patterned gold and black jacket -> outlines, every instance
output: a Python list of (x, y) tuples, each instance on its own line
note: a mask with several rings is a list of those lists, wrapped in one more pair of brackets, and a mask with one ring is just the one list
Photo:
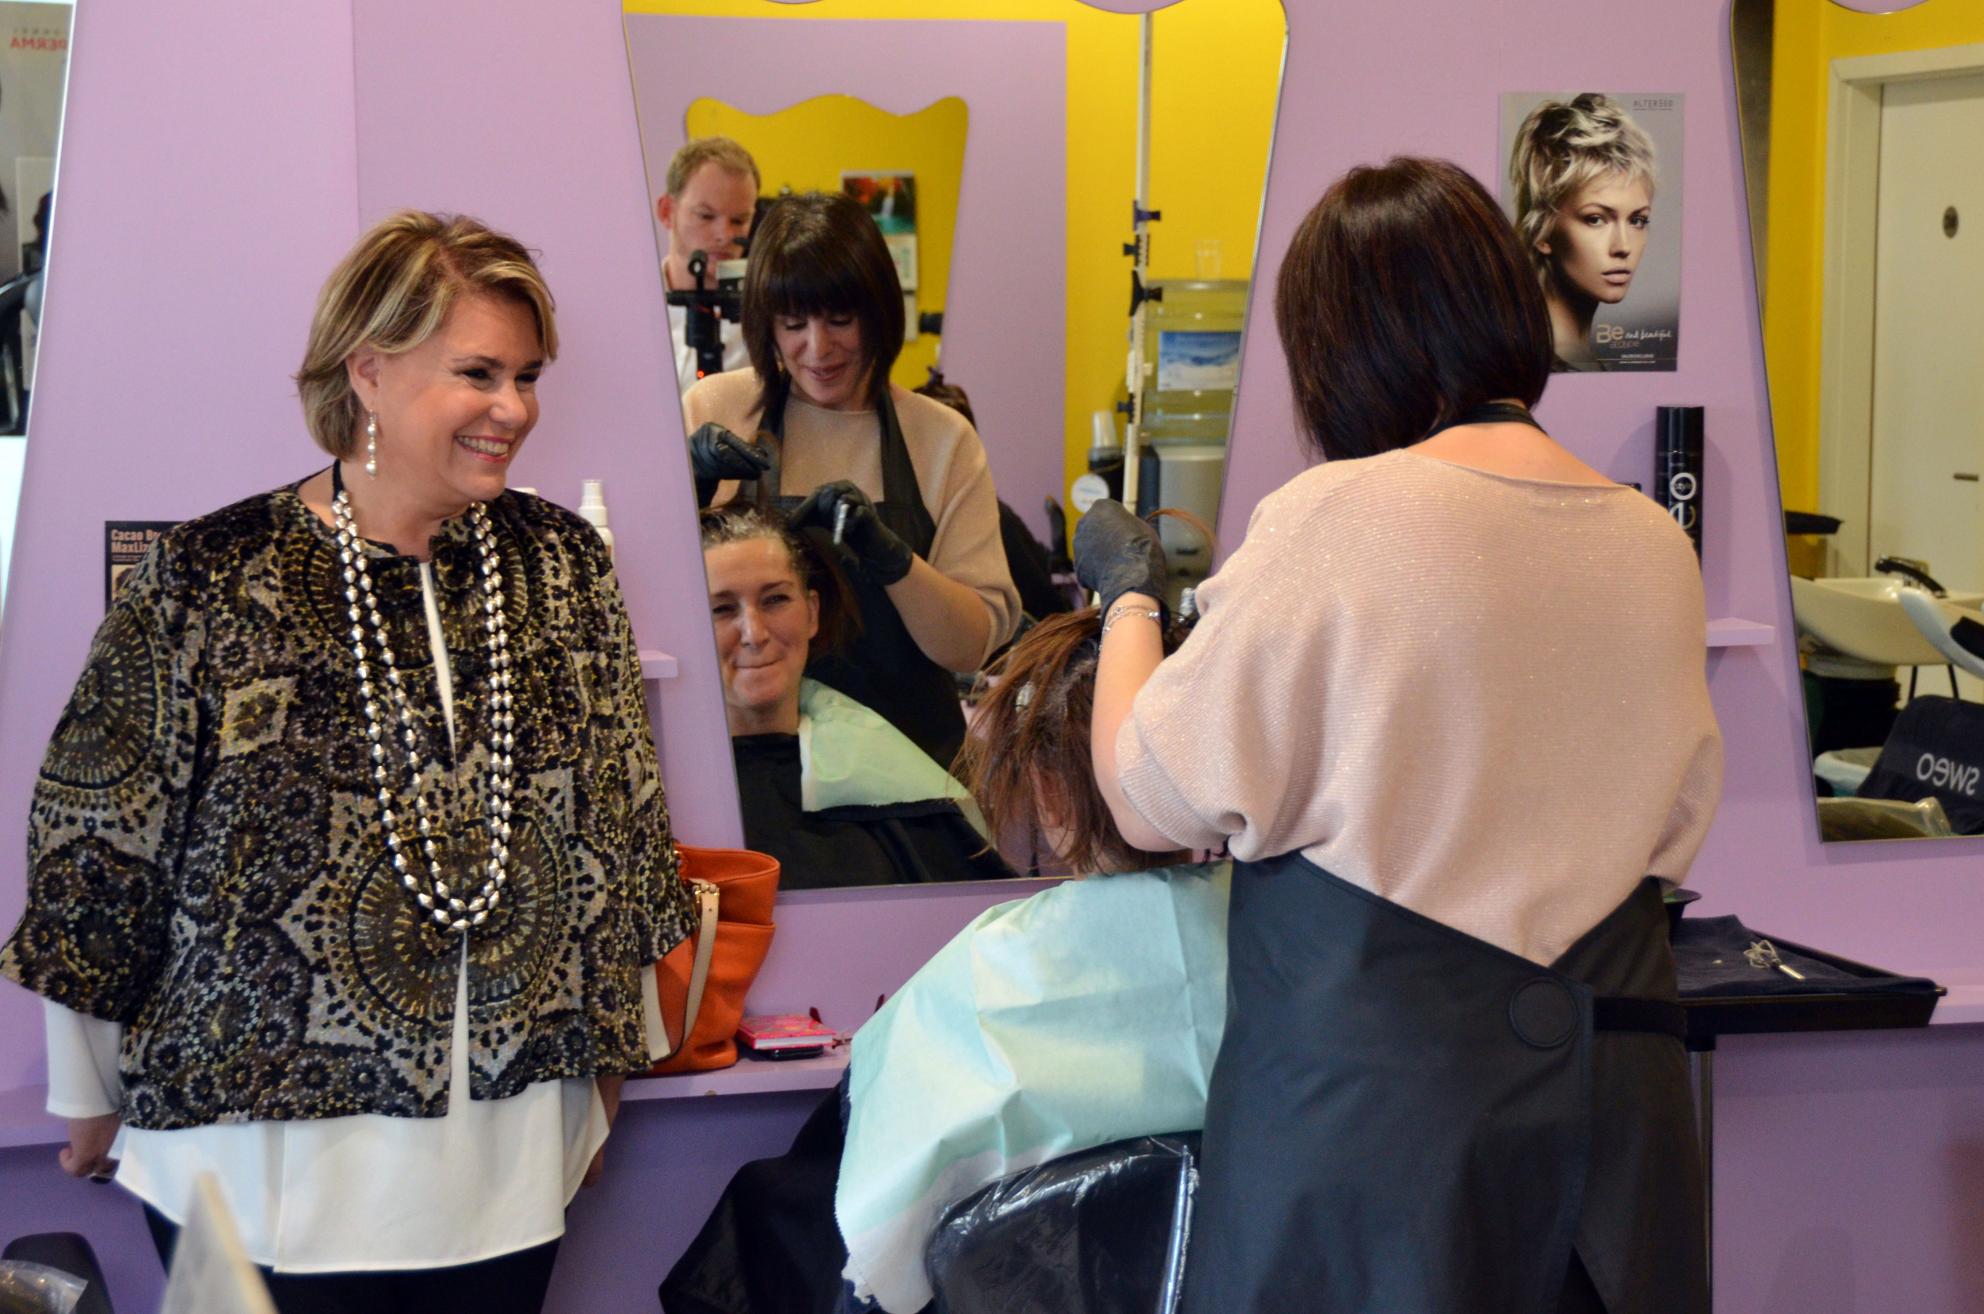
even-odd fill
[[(146, 1129), (368, 1113), (421, 1117), (445, 1114), (461, 941), (423, 918), (386, 856), (334, 531), (285, 488), (181, 525), (164, 535), (124, 581), (50, 743), (31, 806), (27, 912), (0, 954), (0, 973), (73, 1010), (124, 1023), (125, 1120)], [(467, 941), (472, 1098), (506, 1098), (539, 1081), (647, 1068), (640, 974), (687, 933), (689, 897), (679, 881), (634, 641), (615, 578), (597, 534), (571, 513), (535, 498), (508, 492), (488, 505), (502, 566), (515, 715), (509, 881), (502, 906)], [(411, 702), (450, 885), (475, 887), (484, 861), (489, 668), (478, 549), (466, 514), (447, 523), (431, 545), (436, 598), (450, 661), (459, 756), (451, 748), (430, 654), (418, 561), (371, 543), (367, 563)], [(403, 767), (389, 755), (401, 827), (413, 816)]]

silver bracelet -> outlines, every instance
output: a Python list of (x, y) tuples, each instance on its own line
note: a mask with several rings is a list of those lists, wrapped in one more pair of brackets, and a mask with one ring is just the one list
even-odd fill
[(1128, 605), (1120, 605), (1111, 609), (1100, 631), (1100, 637), (1106, 637), (1112, 627), (1124, 616), (1142, 617), (1161, 623), (1163, 615), (1162, 609), (1146, 609)]

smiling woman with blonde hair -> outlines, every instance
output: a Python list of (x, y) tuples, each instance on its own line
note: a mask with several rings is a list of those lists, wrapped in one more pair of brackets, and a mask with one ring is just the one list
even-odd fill
[(526, 1314), (541, 1307), (571, 1197), (599, 1160), (623, 1074), (646, 1070), (667, 1038), (649, 1029), (655, 962), (686, 934), (687, 919), (631, 630), (604, 545), (573, 513), (505, 488), (508, 468), (537, 423), (539, 378), (557, 350), (552, 297), (526, 248), (472, 219), (405, 210), (367, 231), (323, 287), (298, 384), (308, 433), (334, 460), (326, 470), (169, 529), (121, 585), (47, 751), (32, 801), (27, 911), (0, 955), (0, 972), (46, 997), (51, 1111), (71, 1120), (64, 1170), (120, 1182), (143, 1201), (156, 1245), (168, 1264), (199, 1177), (214, 1176), (283, 1314), (400, 1309)]

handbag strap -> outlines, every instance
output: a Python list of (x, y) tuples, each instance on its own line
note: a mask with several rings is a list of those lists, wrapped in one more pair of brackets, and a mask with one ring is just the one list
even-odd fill
[(676, 1054), (693, 1034), (714, 953), (719, 906), (719, 891), (716, 884), (693, 879), (690, 883), (699, 908), (700, 920), (686, 998), (681, 1036), (670, 1044), (668, 1052), (660, 1057), (665, 1059)]

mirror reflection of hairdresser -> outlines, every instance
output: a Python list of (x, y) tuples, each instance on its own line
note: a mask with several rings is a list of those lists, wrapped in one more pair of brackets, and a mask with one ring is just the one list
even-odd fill
[(803, 677), (811, 656), (830, 651), (852, 626), (846, 580), (806, 542), (786, 529), (775, 512), (735, 506), (703, 513), (702, 544), (747, 847), (780, 859), (782, 889), (1012, 878), (1015, 874), (988, 846), (968, 815), (965, 788), (890, 723), (845, 694)]
[[(715, 136), (691, 140), (675, 153), (666, 172), (666, 193), (656, 200), (656, 216), (670, 238), (662, 268), (665, 287), (672, 292), (699, 286), (689, 269), (690, 257), (700, 250), (709, 257), (699, 285), (706, 291), (716, 288), (718, 262), (742, 257), (751, 229), (761, 179), (755, 161), (743, 146), (730, 138)], [(668, 304), (667, 311), (680, 388), (686, 392), (700, 377), (696, 352), (687, 339), (688, 315), (710, 312), (685, 305)], [(722, 370), (738, 370), (749, 364), (739, 323), (724, 317), (717, 326), (722, 348)]]
[(1617, 305), (1625, 299), (1647, 243), (1656, 181), (1654, 149), (1650, 138), (1626, 113), (1601, 93), (1583, 93), (1566, 102), (1545, 101), (1534, 108), (1517, 131), (1509, 166), (1519, 233), (1531, 256), (1543, 288), (1555, 345), (1554, 370), (1564, 372), (1602, 371), (1608, 367), (1593, 349), (1592, 327), (1599, 305)]
[(371, 228), (335, 270), (320, 296), (298, 382), (309, 434), (334, 462), (307, 478), (178, 525), (159, 538), (122, 584), (49, 745), (32, 796), (26, 910), (0, 955), (0, 973), (45, 996), (50, 1110), (70, 1121), (64, 1171), (118, 1182), (142, 1200), (157, 1249), (168, 1263), (198, 1179), (212, 1173), (283, 1314), (394, 1310), (526, 1314), (541, 1307), (573, 1193), (596, 1174), (624, 1073), (645, 1072), (667, 1039), (653, 1018), (654, 965), (689, 929), (632, 633), (604, 544), (575, 514), (506, 488), (507, 469), (539, 418), (538, 380), (558, 349), (551, 295), (526, 248), (473, 220), (403, 210)]
[[(761, 221), (744, 285), (745, 336), (753, 368), (704, 378), (683, 399), (700, 499), (723, 503), (755, 485), (801, 529), (818, 528), (838, 539), (848, 562), (861, 632), (842, 652), (817, 658), (807, 673), (882, 715), (938, 762), (949, 766), (964, 738), (964, 722), (951, 672), (972, 672), (1015, 630), (1021, 611), (1000, 538), (997, 497), (983, 448), (971, 423), (951, 408), (891, 384), (889, 376), (904, 337), (904, 300), (893, 261), (871, 216), (845, 195), (812, 193), (782, 198)], [(738, 436), (756, 433), (763, 447)]]
[(1208, 1099), (1202, 1182), (1187, 1268), (1187, 1311), (1347, 1309), (1675, 1314), (1706, 1310), (1700, 1180), (1661, 884), (1685, 878), (1720, 795), (1721, 742), (1706, 689), (1704, 595), (1691, 544), (1656, 505), (1580, 462), (1530, 417), (1552, 362), (1549, 320), (1526, 253), (1486, 190), (1451, 163), (1404, 158), (1339, 179), (1301, 224), (1279, 273), (1277, 319), (1307, 442), (1324, 460), (1260, 502), (1241, 548), (1199, 589), (1200, 622), (1176, 654), (1163, 659), (1156, 619), (1166, 585), (1155, 533), (1112, 501), (1088, 511), (1075, 538), (1077, 574), (1105, 600), (1092, 741), (1098, 779), (1124, 837), (1144, 849), (1227, 847), (1232, 856), (1229, 1019)]

